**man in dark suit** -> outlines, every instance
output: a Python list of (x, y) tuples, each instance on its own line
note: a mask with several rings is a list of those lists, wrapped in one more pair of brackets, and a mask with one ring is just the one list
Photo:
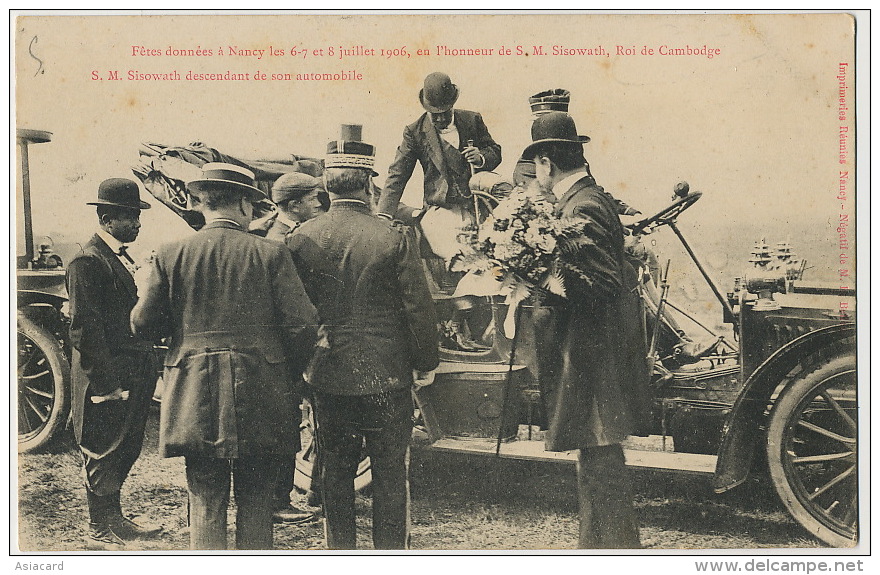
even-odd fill
[[(461, 250), (461, 237), (478, 222), (469, 182), (474, 172), (491, 171), (502, 162), (501, 147), (492, 138), (480, 113), (454, 108), (460, 91), (447, 74), (436, 72), (426, 77), (418, 98), (426, 112), (416, 121), (404, 129), (403, 140), (390, 167), (377, 208), (377, 214), (392, 219), (418, 222), (425, 239), (431, 250), (442, 261), (434, 273), (436, 282), (451, 294), (458, 280), (448, 273), (449, 267)], [(443, 346), (460, 351), (481, 351), (487, 349), (472, 339), (466, 318), (474, 303), (467, 298), (458, 298), (454, 303), (457, 310), (452, 319), (453, 334), (443, 341)], [(399, 207), (399, 202), (417, 162), (421, 164), (424, 177), (424, 205), (416, 209)]]
[(621, 443), (632, 431), (648, 378), (645, 341), (641, 322), (635, 272), (625, 258), (623, 230), (614, 199), (595, 183), (583, 155), (584, 136), (578, 136), (573, 118), (558, 110), (541, 116), (532, 125), (532, 142), (522, 155), (534, 161), (538, 184), (554, 195), (557, 216), (585, 220), (585, 237), (591, 241), (578, 251), (578, 266), (593, 281), (590, 285), (574, 277), (565, 276), (567, 296), (554, 307), (543, 311), (545, 334), (537, 336), (540, 376), (545, 387), (549, 424), (545, 447), (552, 452), (579, 449), (578, 482), (580, 509), (580, 548), (635, 548), (641, 545)]
[(124, 548), (126, 540), (148, 537), (160, 531), (155, 527), (140, 525), (122, 515), (120, 501), (121, 487), (141, 450), (150, 402), (158, 376), (151, 343), (132, 335), (129, 329), (128, 317), (137, 300), (137, 290), (133, 276), (136, 264), (127, 251), (127, 245), (136, 239), (140, 228), (140, 211), (151, 206), (140, 200), (138, 184), (128, 179), (115, 178), (103, 181), (98, 188), (98, 200), (88, 205), (96, 205), (100, 229), (70, 263), (66, 278), (70, 304), (70, 340), (72, 351), (72, 410), (74, 433), (82, 455), (89, 514), (88, 547), (97, 549), (116, 550)]
[(318, 316), (305, 293), (287, 248), (246, 232), (253, 213), (252, 203), (266, 197), (255, 185), (253, 172), (224, 162), (203, 165), (203, 178), (189, 183), (188, 188), (207, 224), (190, 238), (163, 246), (157, 253), (147, 291), (130, 316), (134, 331), (145, 336), (169, 337), (164, 376), (165, 385), (160, 417), (160, 454), (164, 457), (184, 456), (190, 500), (190, 544), (192, 549), (226, 549), (226, 520), (231, 472), (237, 506), (236, 545), (238, 549), (272, 549), (272, 497), (281, 458), (289, 458), (294, 434), (299, 433), (294, 382), (310, 358)]
[(323, 335), (307, 374), (307, 382), (314, 392), (318, 443), (322, 456), (324, 503), (327, 543), (330, 549), (355, 549), (356, 541), (354, 477), (364, 442), (373, 467), (373, 541), (375, 549), (405, 549), (409, 540), (408, 448), (411, 436), (413, 407), (410, 389), (415, 379), (430, 380), (439, 362), (436, 323), (432, 299), (417, 254), (404, 228), (373, 215), (368, 204), (374, 147), (360, 141), (360, 126), (329, 145), (325, 174), (332, 203), (328, 212), (301, 225), (287, 240), (304, 283), (320, 314)]
[(424, 174), (424, 207), (434, 206), (448, 208), (467, 205), (470, 194), (468, 184), (473, 171), (491, 171), (501, 163), (501, 147), (492, 139), (480, 113), (453, 108), (459, 96), (459, 89), (445, 73), (432, 73), (426, 77), (423, 88), (419, 93), (419, 99), (426, 112), (416, 121), (405, 128), (402, 142), (390, 167), (378, 208), (378, 214), (391, 218), (395, 215), (402, 195), (417, 162), (421, 164)]

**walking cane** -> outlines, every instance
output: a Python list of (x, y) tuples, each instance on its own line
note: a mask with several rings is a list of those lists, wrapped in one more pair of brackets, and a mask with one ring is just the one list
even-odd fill
[[(478, 228), (480, 223), (479, 210), (479, 199), (477, 195), (472, 193), (473, 200), (474, 204), (475, 224)], [(468, 162), (469, 165), (471, 178), (475, 175), (476, 171), (474, 164)], [(474, 141), (470, 138), (467, 142), (467, 147), (474, 147)], [(470, 182), (467, 186), (470, 187)]]
[(514, 361), (520, 329), (519, 324), (521, 310), (520, 305), (521, 302), (517, 302), (514, 314), (514, 334), (512, 339), (508, 366), (508, 370), (503, 392), (502, 405), (495, 451), (495, 456), (500, 458), (500, 449), (503, 438), (504, 430), (504, 424), (508, 409), (510, 390), (512, 384)]

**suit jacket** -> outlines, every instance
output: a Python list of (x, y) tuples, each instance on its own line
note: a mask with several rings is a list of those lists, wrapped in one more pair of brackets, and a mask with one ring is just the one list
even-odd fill
[(480, 171), (491, 171), (501, 163), (501, 147), (492, 138), (480, 114), (466, 110), (454, 109), (454, 123), (459, 133), (459, 146), (457, 151), (442, 139), (427, 113), (404, 129), (403, 138), (389, 171), (378, 207), (378, 212), (392, 216), (396, 213), (397, 206), (417, 162), (421, 163), (424, 174), (424, 200), (427, 205), (445, 206), (463, 201), (469, 191), (468, 184), (471, 174), (470, 165), (459, 152), (467, 146), (467, 140), (472, 140), (485, 159), (485, 164), (475, 170)]
[(411, 386), (413, 369), (428, 371), (438, 366), (438, 337), (433, 303), (414, 243), (403, 227), (374, 216), (362, 202), (338, 200), (332, 203), (328, 212), (302, 224), (287, 240), (304, 283), (317, 308), (327, 335), (326, 341), (320, 342), (306, 377), (309, 385), (322, 392), (340, 395), (367, 395)]
[(150, 343), (133, 335), (130, 330), (128, 317), (138, 298), (136, 285), (132, 276), (105, 241), (96, 234), (86, 244), (81, 252), (69, 263), (66, 276), (71, 321), (69, 331), (72, 354), (72, 378), (71, 405), (74, 430), (78, 443), (96, 457), (113, 450), (120, 441), (135, 410), (147, 409), (148, 405), (135, 405), (136, 401), (112, 401), (96, 404), (90, 401), (89, 396), (108, 394), (118, 388), (129, 390), (131, 398), (150, 397), (156, 382), (157, 373), (143, 368), (153, 351)]
[(299, 432), (294, 389), (295, 375), (301, 373), (310, 356), (317, 324), (317, 315), (304, 290), (289, 253), (283, 245), (246, 233), (233, 222), (213, 221), (187, 239), (164, 246), (158, 251), (145, 295), (132, 312), (132, 324), (137, 333), (169, 337), (169, 349), (165, 359), (165, 382), (160, 423), (160, 452), (163, 456), (196, 455), (223, 458), (251, 456), (287, 456), (294, 434)]
[(580, 253), (580, 267), (589, 271), (595, 283), (591, 286), (566, 277), (567, 299), (555, 306), (538, 311), (536, 340), (539, 348), (541, 379), (545, 386), (549, 425), (545, 441), (548, 450), (560, 451), (621, 443), (633, 430), (638, 418), (644, 417), (644, 400), (649, 377), (642, 308), (636, 288), (637, 275), (624, 256), (623, 231), (613, 198), (585, 174), (556, 204), (557, 215), (564, 218), (587, 218), (590, 222), (585, 233), (596, 245)]
[(299, 224), (293, 227), (282, 221), (278, 218), (278, 211), (269, 216), (269, 217), (253, 221), (249, 228), (249, 233), (283, 244), (286, 238)]

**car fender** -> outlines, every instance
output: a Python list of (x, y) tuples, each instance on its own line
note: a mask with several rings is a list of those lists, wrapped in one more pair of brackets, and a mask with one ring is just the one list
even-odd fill
[(829, 326), (804, 334), (781, 347), (763, 362), (749, 377), (740, 393), (724, 426), (713, 483), (715, 493), (723, 493), (739, 485), (745, 481), (752, 466), (756, 444), (760, 437), (759, 426), (763, 420), (765, 409), (773, 392), (781, 380), (805, 358), (838, 341), (856, 335), (856, 326), (852, 322)]

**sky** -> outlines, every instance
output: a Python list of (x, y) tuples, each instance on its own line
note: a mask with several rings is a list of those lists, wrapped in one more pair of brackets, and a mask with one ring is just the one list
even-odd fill
[[(504, 154), (498, 172), (508, 176), (530, 136), (529, 96), (552, 87), (572, 91), (570, 111), (581, 133), (593, 139), (584, 149), (595, 177), (609, 191), (648, 214), (665, 206), (676, 183), (683, 180), (705, 195), (684, 217), (697, 235), (691, 243), (710, 242), (740, 226), (763, 229), (772, 244), (808, 232), (827, 247), (835, 245), (838, 214), (853, 207), (836, 199), (840, 169), (852, 169), (853, 149), (842, 166), (838, 157), (840, 125), (852, 126), (852, 116), (839, 120), (839, 64), (847, 64), (848, 104), (854, 103), (853, 20), (842, 14), (770, 15), (417, 15), (413, 16), (181, 15), (166, 16), (19, 16), (14, 24), (15, 115), (17, 126), (52, 131), (53, 142), (30, 147), (34, 232), (84, 242), (96, 227), (93, 208), (84, 204), (94, 198), (99, 182), (108, 177), (130, 177), (141, 141), (181, 146), (195, 140), (244, 159), (296, 155), (322, 156), (328, 141), (338, 138), (339, 124), (362, 123), (364, 139), (377, 146), (377, 183), (383, 182), (404, 128), (423, 113), (417, 95), (426, 74), (445, 71), (461, 91), (456, 107), (479, 111)], [(137, 248), (144, 252), (189, 230), (163, 208), (144, 212), (144, 228)], [(360, 73), (362, 80), (270, 80), (271, 75), (344, 72)], [(186, 72), (250, 74), (249, 81), (186, 81)], [(181, 74), (181, 81), (133, 81), (127, 72)], [(422, 181), (418, 166), (403, 200), (418, 206)], [(493, 50), (490, 56), (438, 55), (438, 45), (453, 50)], [(554, 47), (586, 50), (594, 55), (553, 55)], [(752, 231), (737, 243), (745, 246), (757, 240)], [(192, 56), (168, 55), (167, 49), (192, 51)], [(271, 47), (284, 55), (258, 54)], [(267, 74), (267, 80), (253, 80), (257, 71)], [(341, 47), (357, 54), (340, 58)], [(730, 265), (725, 256), (714, 267)], [(122, 80), (106, 79), (115, 70)], [(698, 54), (668, 54), (690, 49)]]

